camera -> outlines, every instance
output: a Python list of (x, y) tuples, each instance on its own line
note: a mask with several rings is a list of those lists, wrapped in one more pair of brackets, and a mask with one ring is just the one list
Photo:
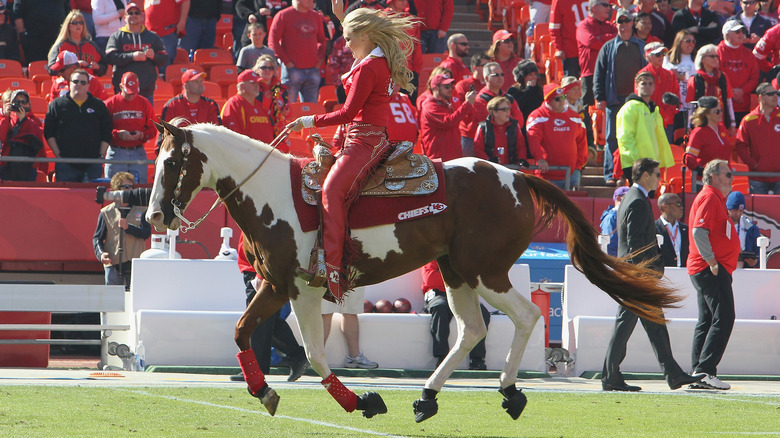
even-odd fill
[(152, 189), (148, 188), (139, 188), (127, 190), (123, 190), (107, 191), (107, 187), (103, 186), (98, 186), (96, 193), (95, 203), (102, 204), (106, 201), (115, 202), (122, 204), (127, 204), (131, 206), (148, 206), (151, 195)]
[(22, 107), (20, 103), (16, 102), (12, 102), (10, 105), (10, 110), (14, 112), (20, 112), (22, 109)]

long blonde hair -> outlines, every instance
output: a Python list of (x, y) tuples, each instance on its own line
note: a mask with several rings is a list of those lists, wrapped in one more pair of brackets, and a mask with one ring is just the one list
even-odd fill
[(344, 29), (348, 28), (353, 32), (366, 34), (371, 42), (379, 46), (384, 53), (393, 81), (402, 88), (411, 92), (415, 89), (411, 82), (413, 75), (406, 64), (412, 54), (414, 39), (405, 32), (413, 26), (413, 19), (395, 13), (373, 10), (366, 8), (359, 8), (349, 13), (345, 18), (342, 24)]
[(82, 30), (81, 41), (87, 41), (92, 39), (92, 38), (87, 29), (86, 22), (84, 17), (81, 11), (74, 9), (69, 12), (61, 26), (60, 31), (52, 47), (54, 47), (61, 43), (65, 41), (70, 41), (69, 32), (69, 26), (70, 22), (78, 19), (86, 23), (82, 26)]

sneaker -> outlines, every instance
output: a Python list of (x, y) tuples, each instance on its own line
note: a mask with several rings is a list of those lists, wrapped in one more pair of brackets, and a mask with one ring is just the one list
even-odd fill
[(378, 368), (378, 363), (368, 360), (361, 352), (358, 356), (354, 357), (347, 356), (344, 366), (347, 368), (352, 368), (373, 369)]
[(233, 381), (237, 382), (241, 382), (245, 381), (245, 379), (242, 371), (240, 373), (233, 375), (230, 376), (230, 380)]
[(469, 370), (487, 370), (486, 364), (484, 360), (485, 359), (471, 359), (469, 365)]
[(708, 374), (700, 381), (690, 385), (689, 388), (694, 389), (708, 389), (727, 390), (731, 388), (729, 384), (722, 381), (716, 376)]

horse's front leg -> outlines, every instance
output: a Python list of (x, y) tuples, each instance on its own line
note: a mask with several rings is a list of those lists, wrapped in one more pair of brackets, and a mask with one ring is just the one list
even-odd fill
[(323, 379), (321, 383), (335, 400), (348, 412), (352, 412), (357, 409), (362, 411), (365, 417), (370, 418), (377, 414), (382, 414), (387, 412), (386, 406), (380, 395), (375, 392), (367, 392), (359, 396), (344, 386), (328, 366), (324, 343), (324, 332), (321, 311), (322, 289), (303, 287), (299, 296), (291, 302), (297, 320), (308, 359), (313, 370)]
[(237, 357), (250, 393), (260, 399), (270, 415), (274, 415), (278, 405), (279, 397), (273, 389), (268, 386), (255, 354), (251, 347), (250, 341), (251, 335), (260, 322), (270, 317), (284, 305), (288, 300), (286, 295), (277, 294), (271, 284), (263, 279), (258, 291), (236, 325), (234, 339), (240, 351)]

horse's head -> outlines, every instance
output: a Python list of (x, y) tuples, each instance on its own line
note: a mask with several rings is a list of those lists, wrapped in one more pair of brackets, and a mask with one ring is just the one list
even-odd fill
[(160, 232), (165, 228), (178, 229), (181, 224), (181, 219), (174, 213), (174, 206), (179, 208), (182, 213), (189, 203), (203, 186), (208, 177), (206, 163), (208, 159), (201, 151), (192, 146), (192, 134), (189, 130), (180, 128), (163, 120), (160, 124), (154, 123), (163, 138), (159, 154), (156, 160), (154, 183), (146, 216), (147, 221)]

